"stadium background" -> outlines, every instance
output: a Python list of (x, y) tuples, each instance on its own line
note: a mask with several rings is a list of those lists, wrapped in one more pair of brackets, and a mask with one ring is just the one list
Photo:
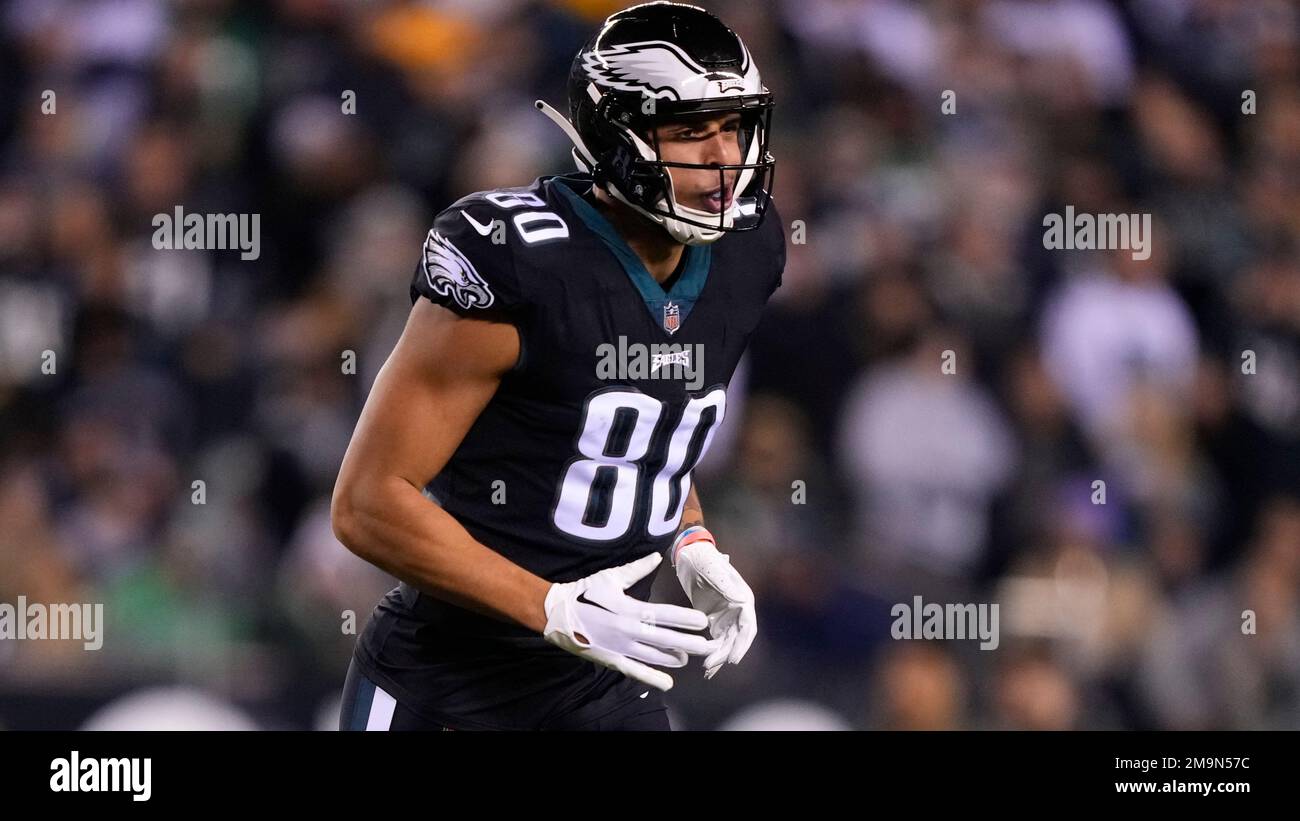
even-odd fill
[[(745, 38), (775, 96), (776, 195), (784, 218), (805, 230), (736, 384), (726, 427), (697, 478), (708, 522), (757, 594), (760, 636), (746, 661), (705, 683), (695, 661), (669, 696), (677, 727), (1300, 729), (1300, 10), (1277, 0), (945, 0), (705, 2)], [(0, 641), (0, 727), (163, 726), (329, 727), (353, 638), (339, 627), (345, 609), (362, 621), (391, 582), (336, 544), (328, 520), (329, 492), (364, 395), (408, 313), (406, 286), (432, 215), (461, 195), (571, 168), (561, 134), (530, 106), (538, 96), (560, 104), (569, 59), (600, 18), (623, 4), (603, 2), (13, 0), (0, 10), (0, 602), (104, 602), (105, 649), (87, 653), (77, 641)], [(1000, 647), (890, 639), (891, 604), (924, 601), (1000, 603)], [(1070, 205), (1080, 212), (1153, 214), (1153, 255), (1044, 250), (1041, 219)], [(261, 255), (153, 249), (151, 217), (180, 205), (188, 212), (261, 214)], [(956, 353), (957, 374), (940, 374), (941, 352)], [(1242, 611), (1256, 613), (1258, 633), (1242, 634)], [(57, 353), (56, 373), (41, 372), (44, 350)], [(44, 90), (55, 91), (56, 113), (42, 113)], [(343, 92), (355, 91), (355, 114), (342, 114)], [(193, 504), (193, 481), (205, 482), (205, 504)]]

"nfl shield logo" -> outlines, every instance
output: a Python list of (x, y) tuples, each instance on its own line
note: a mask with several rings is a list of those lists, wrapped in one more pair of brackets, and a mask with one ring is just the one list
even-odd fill
[(663, 311), (664, 315), (663, 324), (664, 329), (671, 335), (678, 330), (680, 322), (680, 306), (669, 300), (664, 306)]

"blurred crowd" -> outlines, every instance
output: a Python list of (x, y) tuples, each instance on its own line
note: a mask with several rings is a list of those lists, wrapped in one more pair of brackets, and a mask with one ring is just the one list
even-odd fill
[[(709, 526), (757, 594), (760, 635), (746, 660), (705, 683), (697, 665), (679, 673), (669, 700), (676, 727), (1175, 729), (1300, 727), (1300, 8), (1285, 0), (731, 0), (703, 3), (742, 35), (775, 96), (776, 200), (791, 242), (787, 270), (731, 390), (727, 423), (695, 477)], [(563, 136), (531, 106), (537, 97), (561, 104), (571, 55), (618, 3), (605, 0), (13, 0), (0, 6), (0, 602), (104, 602), (105, 649), (87, 653), (78, 641), (0, 642), (0, 727), (111, 726), (111, 715), (201, 717), (218, 726), (328, 727), (355, 635), (392, 581), (333, 540), (328, 498), (360, 406), (410, 310), (406, 287), (433, 215), (462, 195), (572, 168)], [(1000, 646), (892, 639), (893, 604), (923, 600), (1000, 604)], [(1042, 217), (1070, 206), (1078, 212), (1152, 214), (1152, 253), (1045, 250)], [(152, 217), (181, 205), (189, 213), (260, 213), (261, 253), (154, 249)], [(129, 709), (115, 700), (158, 686), (167, 707)], [(664, 599), (682, 595), (668, 573), (655, 588)]]

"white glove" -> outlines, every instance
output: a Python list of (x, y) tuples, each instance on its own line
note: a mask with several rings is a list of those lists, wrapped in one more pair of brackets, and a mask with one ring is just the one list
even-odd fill
[(702, 525), (685, 529), (677, 538), (671, 552), (679, 581), (695, 609), (707, 615), (710, 634), (718, 644), (716, 649), (704, 659), (705, 678), (712, 678), (726, 661), (738, 665), (752, 643), (757, 631), (756, 614), (753, 591), (730, 563), (729, 556), (718, 551), (712, 535)]
[(574, 582), (552, 584), (544, 603), (547, 621), (543, 634), (547, 641), (595, 663), (611, 668), (664, 692), (673, 686), (673, 679), (666, 673), (647, 666), (652, 664), (673, 668), (686, 666), (689, 654), (704, 655), (714, 650), (716, 643), (700, 635), (680, 631), (703, 630), (710, 620), (700, 611), (671, 604), (645, 602), (626, 595), (624, 590), (655, 570), (662, 560), (662, 554), (652, 553), (636, 561), (604, 570)]

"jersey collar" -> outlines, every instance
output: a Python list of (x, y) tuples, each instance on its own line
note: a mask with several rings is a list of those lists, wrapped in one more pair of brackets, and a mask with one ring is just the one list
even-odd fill
[(711, 259), (711, 247), (707, 245), (687, 246), (683, 252), (685, 256), (684, 269), (671, 289), (665, 293), (662, 287), (650, 274), (640, 259), (609, 220), (574, 190), (571, 185), (590, 187), (590, 178), (557, 176), (550, 179), (547, 184), (557, 183), (556, 188), (567, 201), (571, 209), (608, 247), (636, 288), (655, 322), (671, 335), (683, 324), (698, 300), (708, 278)]

